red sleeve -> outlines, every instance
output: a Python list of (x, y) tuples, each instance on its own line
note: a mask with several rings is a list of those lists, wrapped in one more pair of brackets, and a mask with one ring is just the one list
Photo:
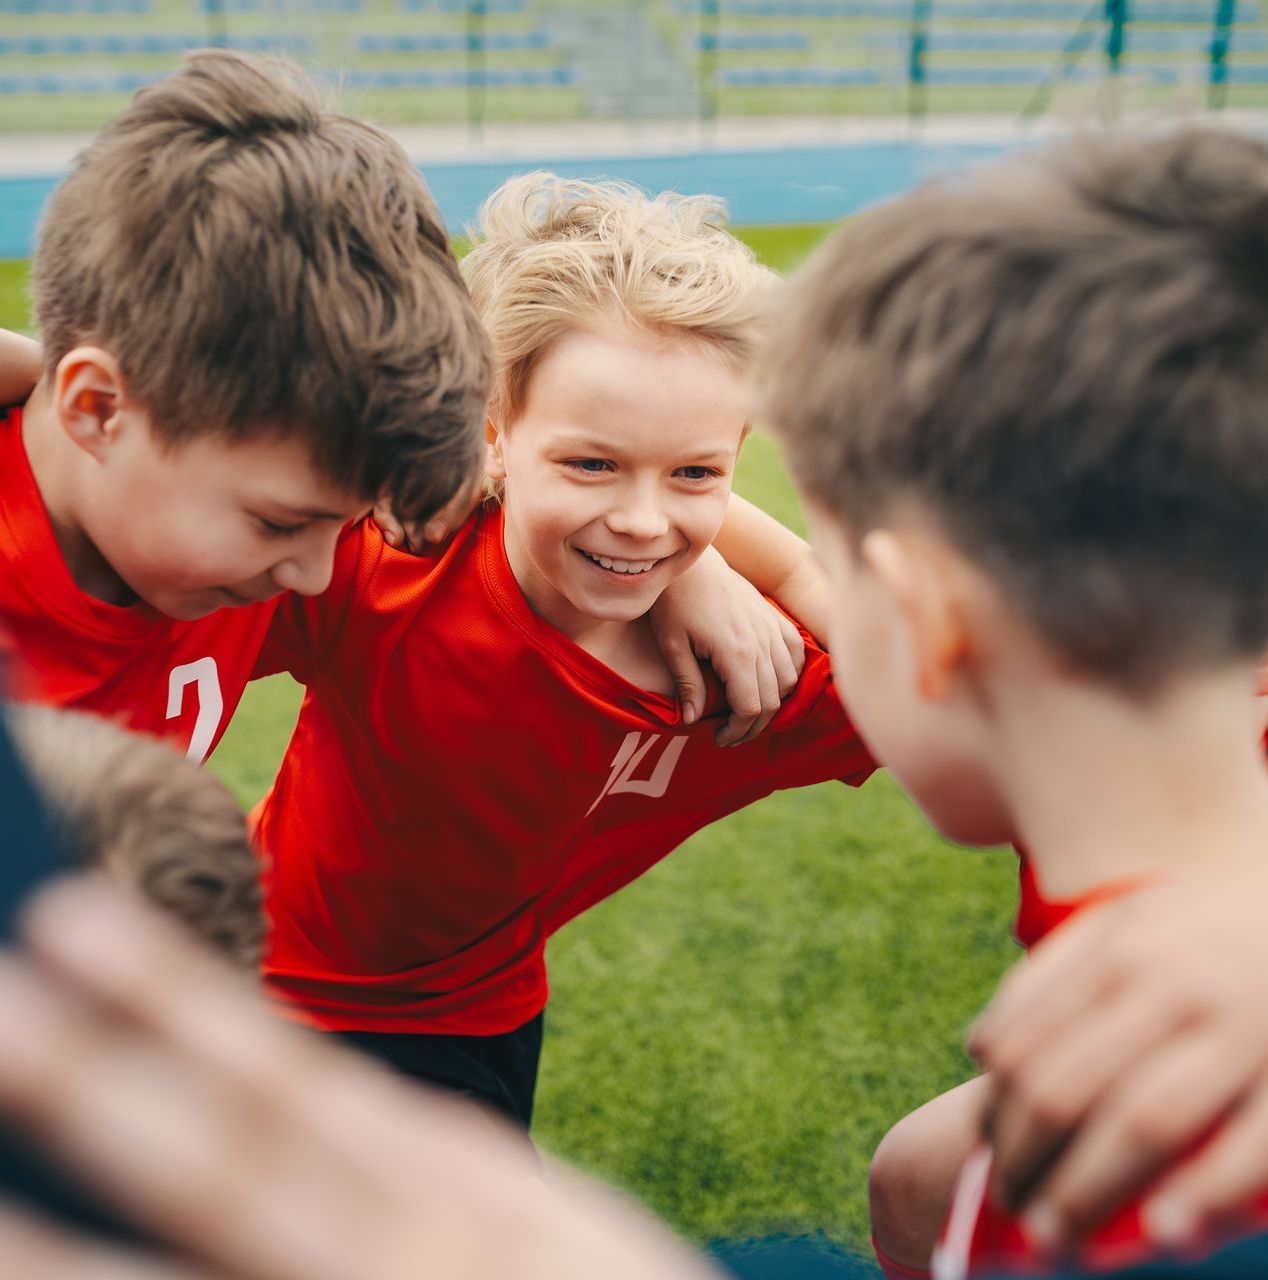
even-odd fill
[(302, 684), (311, 684), (335, 644), (349, 614), (382, 554), (384, 544), (377, 527), (367, 518), (351, 526), (343, 532), (336, 549), (332, 580), (325, 592), (318, 596), (287, 595), (277, 610), (252, 674), (253, 679), (286, 671)]
[(807, 656), (801, 679), (767, 730), (780, 788), (808, 785), (832, 776), (851, 786), (861, 785), (879, 765), (857, 732), (840, 699), (828, 656), (803, 629)]

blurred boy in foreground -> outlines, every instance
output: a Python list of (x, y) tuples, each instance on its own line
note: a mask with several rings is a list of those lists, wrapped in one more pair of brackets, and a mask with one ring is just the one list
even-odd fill
[[(970, 844), (1021, 843), (1029, 853), (1023, 911), (1040, 937), (1088, 905), (1179, 874), (1195, 862), (1237, 880), (1255, 869), (1268, 842), (1268, 807), (1257, 674), (1268, 633), (1268, 148), (1208, 131), (1159, 140), (1090, 143), (906, 198), (851, 223), (806, 267), (778, 328), (768, 406), (784, 437), (837, 598), (829, 648), (861, 733), (946, 835)], [(1023, 1225), (984, 1200), (989, 1155), (966, 1172), (941, 1256), (947, 1277), (1039, 1267), (1054, 1232), (1039, 1216)], [(1130, 1208), (1081, 1246), (1079, 1265), (1102, 1268), (1153, 1256), (1146, 1213)], [(927, 1157), (937, 1179), (963, 1132), (939, 1123)], [(1079, 1062), (1059, 1055), (1051, 1070), (1077, 1073)], [(894, 1274), (914, 1274), (922, 1259), (903, 1258)], [(1268, 1221), (1255, 1202), (1242, 1226)]]

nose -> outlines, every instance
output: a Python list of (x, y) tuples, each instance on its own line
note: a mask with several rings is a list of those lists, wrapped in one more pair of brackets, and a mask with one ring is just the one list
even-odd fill
[(315, 531), (309, 535), (301, 535), (300, 541), (288, 550), (288, 555), (274, 566), (272, 576), (276, 585), (284, 590), (308, 596), (321, 594), (329, 585), (332, 577), (334, 559), (340, 528), (336, 526), (328, 530)]
[(670, 524), (657, 490), (652, 486), (639, 485), (623, 492), (606, 515), (606, 523), (613, 533), (631, 538), (648, 541), (663, 537), (669, 530)]

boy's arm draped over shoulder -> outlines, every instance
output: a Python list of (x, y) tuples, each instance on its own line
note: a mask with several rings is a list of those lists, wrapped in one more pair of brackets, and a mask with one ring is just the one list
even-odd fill
[(809, 544), (759, 507), (733, 493), (726, 518), (714, 544), (730, 566), (763, 594), (775, 600), (804, 626), (822, 646), (827, 646), (828, 588), (826, 578)]
[(826, 626), (826, 585), (808, 544), (742, 497), (732, 495), (725, 522), (712, 550), (663, 594), (651, 614), (661, 651), (674, 676), (687, 723), (694, 722), (704, 707), (704, 682), (697, 659), (708, 660), (724, 684), (732, 714), (716, 739), (724, 747), (759, 737), (797, 681), (805, 663), (804, 646), (796, 627), (762, 597), (769, 596), (786, 608), (821, 642)]
[(12, 331), (0, 329), (0, 408), (23, 403), (31, 394), (42, 373), (42, 352), (39, 344), (34, 340)]

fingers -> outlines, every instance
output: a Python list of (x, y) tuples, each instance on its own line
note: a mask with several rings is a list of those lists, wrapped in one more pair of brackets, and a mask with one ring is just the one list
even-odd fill
[(970, 1031), (967, 1048), (988, 1070), (1007, 1073), (1035, 1055), (1036, 1049), (1059, 1033), (1060, 1028), (1081, 1011), (1094, 1005), (1106, 988), (1108, 979), (1103, 961), (1106, 932), (1103, 915), (1112, 907), (1083, 913), (1040, 944), (1005, 976), (995, 996)]
[(681, 710), (683, 724), (694, 724), (704, 712), (706, 701), (706, 684), (702, 666), (685, 637), (677, 638), (666, 636), (661, 638), (662, 655), (670, 671)]
[(784, 699), (794, 690), (805, 665), (805, 645), (800, 630), (780, 614), (777, 619), (779, 633), (772, 647), (771, 656), (777, 679), (780, 698)]
[(755, 669), (755, 678), (759, 708), (757, 715), (752, 717), (745, 730), (728, 745), (739, 745), (753, 740), (760, 736), (780, 708), (782, 700), (776, 668), (769, 654), (759, 656)]
[(730, 716), (714, 738), (719, 747), (731, 747), (745, 740), (753, 726), (763, 714), (762, 683), (756, 661), (751, 658), (746, 662), (738, 659), (724, 669), (719, 667), (716, 657), (714, 663), (719, 678), (723, 680)]
[(376, 503), (372, 511), (372, 517), (387, 544), (395, 548), (404, 548), (408, 540), (406, 529), (387, 505), (382, 503)]
[[(1242, 1075), (1206, 1034), (1200, 1032), (1170, 1038), (1159, 1050), (1116, 1081), (1090, 1121), (1081, 1128), (1036, 1195), (1028, 1220), (1037, 1221), (1049, 1242), (1056, 1245), (1091, 1231), (1146, 1184), (1160, 1166), (1168, 1165), (1206, 1133), (1245, 1086)], [(1257, 1186), (1263, 1184), (1265, 1157), (1259, 1150)]]
[(0, 1256), (3, 1260), (4, 1274), (29, 1280), (216, 1280), (212, 1273), (181, 1262), (131, 1250), (117, 1249), (26, 1213), (16, 1206), (0, 1205)]
[(1229, 1207), (1246, 1204), (1263, 1189), (1266, 1180), (1265, 1155), (1268, 1150), (1268, 1086), (1260, 1086), (1226, 1119), (1217, 1136), (1195, 1156), (1159, 1184), (1144, 1205), (1144, 1220), (1154, 1238), (1177, 1249), (1216, 1230), (1233, 1215)]
[[(992, 1194), (1000, 1202), (1014, 1208), (1027, 1197), (1039, 1177), (1076, 1128), (1137, 1063), (1158, 1048), (1177, 1025), (1171, 1009), (1157, 1001), (1104, 1000), (1029, 1059), (1009, 1062), (996, 1071), (997, 1088), (988, 1123), (995, 1151)], [(1108, 1214), (1117, 1204), (1107, 1195), (1102, 1206)], [(1125, 1185), (1123, 1196), (1133, 1188)]]
[(482, 490), (477, 480), (463, 487), (441, 508), (425, 522), (412, 521), (403, 522), (384, 504), (376, 504), (373, 510), (373, 517), (388, 545), (415, 555), (437, 555), (471, 514), (480, 499)]

